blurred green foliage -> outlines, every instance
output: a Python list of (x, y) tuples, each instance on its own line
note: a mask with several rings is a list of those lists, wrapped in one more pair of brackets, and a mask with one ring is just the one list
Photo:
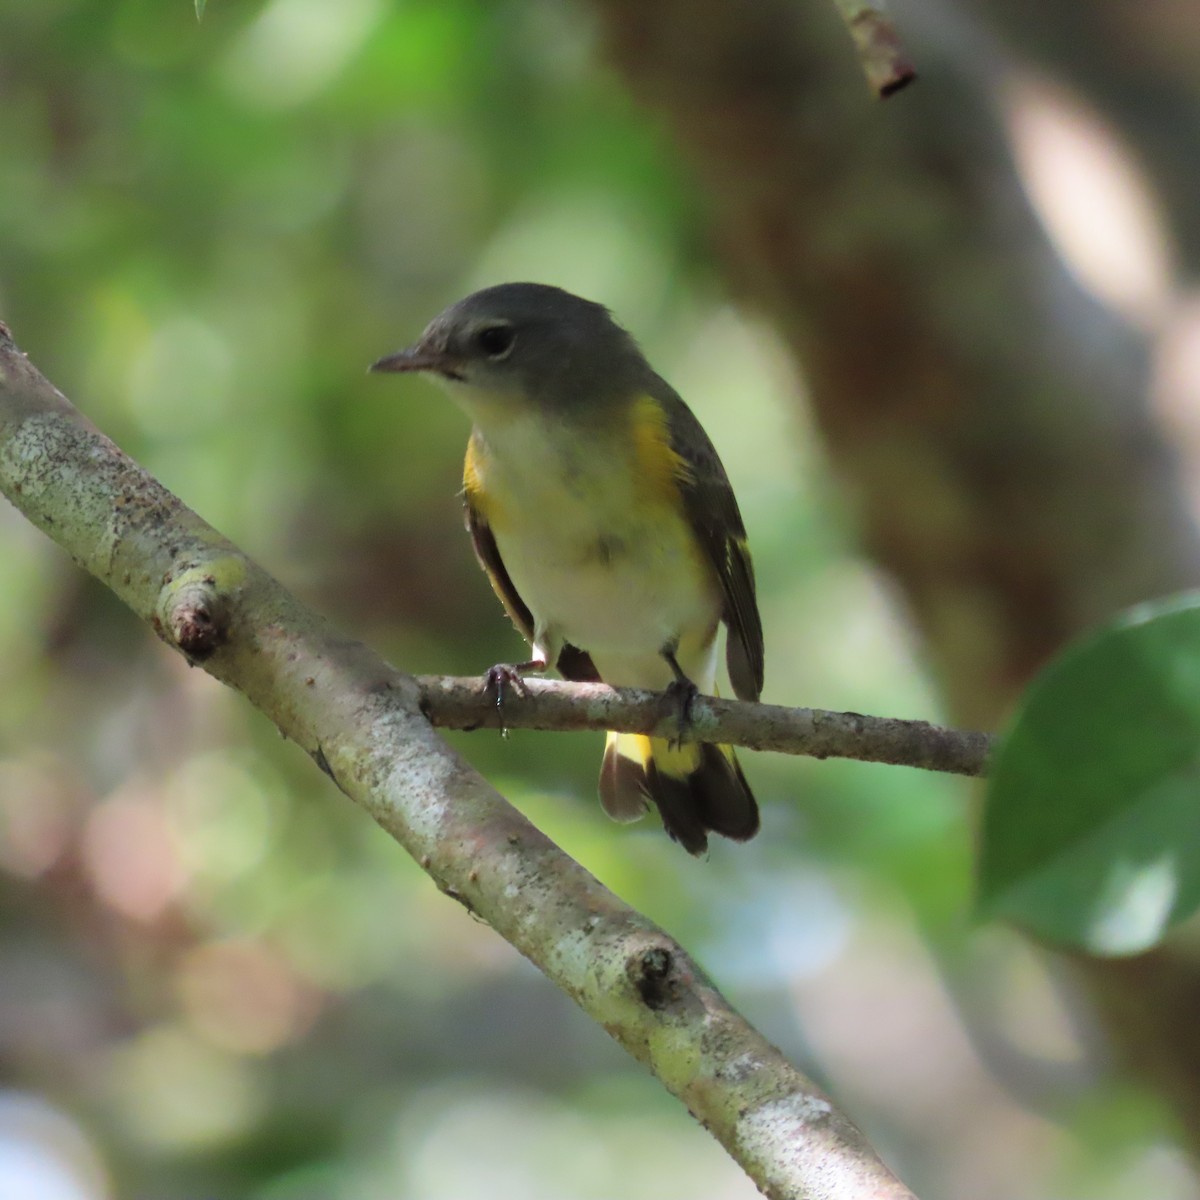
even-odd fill
[[(37, 364), (109, 435), (301, 596), (412, 672), (472, 673), (518, 652), (515, 636), (473, 562), (457, 495), (464, 420), (424, 383), (367, 378), (367, 363), (409, 341), (444, 304), (478, 286), (520, 277), (555, 283), (608, 303), (693, 406), (718, 445), (742, 502), (760, 577), (770, 701), (937, 718), (934, 702), (885, 583), (848, 548), (844, 520), (799, 401), (804, 385), (769, 332), (732, 309), (711, 269), (701, 197), (661, 134), (602, 67), (586, 9), (545, 0), (219, 0), (198, 20), (187, 0), (6, 0), (0, 25), (0, 313)], [(83, 1149), (56, 1127), (43, 1138), (87, 1185), (78, 1196), (332, 1198), (750, 1196), (754, 1190), (683, 1112), (488, 930), (471, 921), (244, 702), (174, 656), (7, 507), (0, 536), (0, 1070), (15, 1096), (47, 1098), (85, 1134)], [(911, 1179), (947, 1185), (936, 1112), (969, 1108), (1002, 1132), (1048, 1139), (1047, 1126), (995, 1095), (937, 981), (967, 962), (968, 814), (961, 784), (883, 767), (744, 756), (765, 813), (762, 836), (693, 862), (656, 829), (607, 823), (594, 798), (600, 736), (516, 734), (452, 739), (508, 796), (603, 881), (682, 939), (769, 1036), (834, 1087)], [(1076, 1053), (1046, 989), (1019, 1008), (1024, 1031), (1069, 1058)], [(982, 952), (1000, 980), (1026, 959), (998, 935)]]
[(1196, 748), (1200, 719), (1200, 608), (1193, 592), (1137, 606), (1058, 657), (1032, 683), (1000, 748), (988, 784), (980, 863), (980, 905), (987, 913), (1004, 915), (1050, 940), (1098, 954), (1130, 955), (1149, 949), (1200, 906), (1200, 881), (1192, 853), (1200, 834)]

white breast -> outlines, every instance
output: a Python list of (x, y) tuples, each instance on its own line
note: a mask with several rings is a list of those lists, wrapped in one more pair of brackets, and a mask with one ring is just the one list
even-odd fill
[(632, 467), (607, 439), (582, 441), (577, 431), (547, 426), (543, 419), (514, 418), (484, 435), (490, 452), (480, 461), (480, 482), (496, 508), (490, 519), (497, 546), (516, 589), (533, 614), (538, 635), (547, 634), (552, 645), (566, 640), (589, 652), (602, 677), (610, 683), (662, 688), (672, 679), (660, 650), (682, 636), (679, 659), (685, 670), (703, 689), (712, 687), (711, 636), (720, 611), (719, 590), (682, 515), (632, 477)]

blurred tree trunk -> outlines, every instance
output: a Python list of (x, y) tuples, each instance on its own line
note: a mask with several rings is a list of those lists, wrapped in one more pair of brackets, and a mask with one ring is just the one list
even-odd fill
[[(902, 587), (951, 713), (960, 723), (994, 729), (1026, 682), (1068, 636), (1134, 602), (1200, 581), (1200, 550), (1174, 460), (1147, 405), (1148, 351), (1139, 337), (1077, 287), (1047, 241), (1018, 183), (988, 89), (996, 70), (956, 22), (947, 36), (912, 41), (920, 82), (884, 105), (870, 99), (832, 4), (768, 0), (666, 0), (659, 4), (596, 0), (609, 52), (639, 100), (665, 118), (704, 186), (719, 254), (736, 291), (771, 320), (802, 363), (833, 462), (857, 507), (864, 544)], [(1118, 1048), (1140, 1074), (1171, 1099), (1196, 1148), (1200, 1146), (1200, 979), (1192, 965), (1164, 950), (1127, 963), (1087, 963), (1084, 972)]]
[(1090, 0), (1084, 20), (1078, 5), (1040, 0), (965, 0), (964, 7), (979, 14), (1003, 34), (1004, 41), (1026, 60), (1085, 94), (1128, 140), (1154, 178), (1158, 195), (1170, 216), (1175, 253), (1182, 268), (1193, 278), (1200, 272), (1200, 172), (1196, 169), (1200, 150), (1200, 6), (1186, 0), (1148, 5), (1130, 4), (1125, 0)]

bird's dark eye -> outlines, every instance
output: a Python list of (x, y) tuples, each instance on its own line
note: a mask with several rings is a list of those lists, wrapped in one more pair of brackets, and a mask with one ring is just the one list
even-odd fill
[(516, 339), (516, 333), (512, 326), (506, 323), (500, 323), (483, 327), (476, 335), (476, 341), (481, 350), (491, 359), (500, 359), (504, 357), (511, 351)]

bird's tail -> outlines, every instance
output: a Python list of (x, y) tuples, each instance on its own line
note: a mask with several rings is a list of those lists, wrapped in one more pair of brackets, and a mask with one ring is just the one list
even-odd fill
[(599, 783), (600, 800), (609, 817), (624, 822), (635, 820), (645, 812), (648, 799), (657, 806), (667, 833), (693, 855), (705, 853), (709, 831), (740, 841), (750, 839), (760, 828), (757, 804), (739, 766), (732, 747), (700, 743), (675, 744), (645, 735), (609, 733)]

